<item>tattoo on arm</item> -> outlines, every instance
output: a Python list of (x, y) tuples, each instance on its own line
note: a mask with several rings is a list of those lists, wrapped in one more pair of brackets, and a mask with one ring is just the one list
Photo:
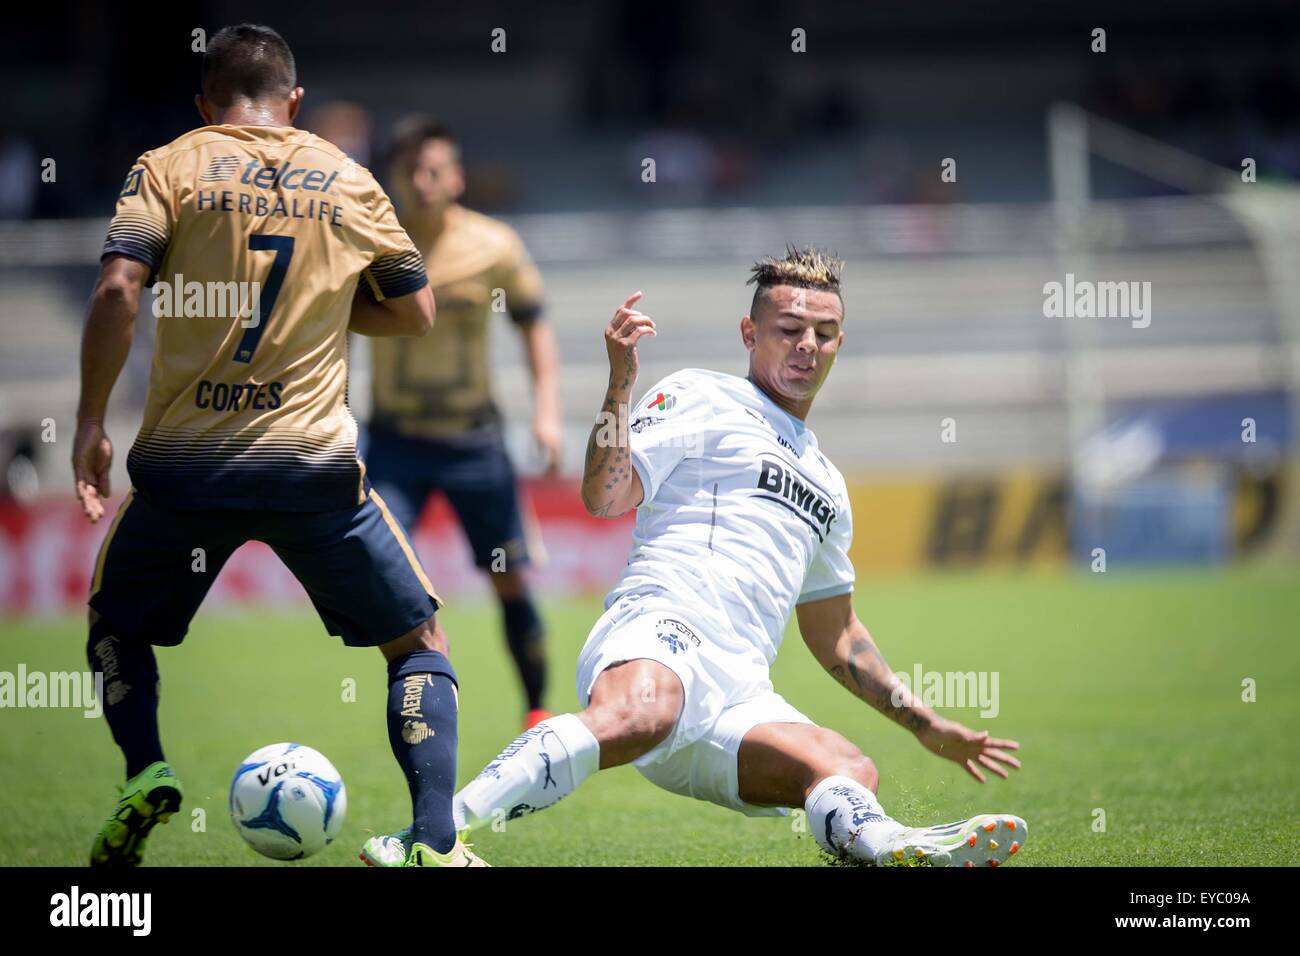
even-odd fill
[(854, 637), (851, 642), (843, 663), (832, 666), (826, 669), (842, 686), (896, 722), (914, 732), (924, 728), (928, 723), (927, 717), (918, 710), (910, 693), (904, 693), (902, 706), (894, 706), (893, 693), (897, 680), (873, 643), (864, 637)]
[[(629, 442), (624, 431), (625, 417), (618, 414), (621, 407), (627, 404), (619, 398), (631, 385), (631, 375), (624, 382), (611, 384), (589, 437), (584, 460), (583, 496), (592, 514), (607, 518), (614, 506), (616, 493), (627, 486), (631, 479)], [(610, 421), (614, 422), (615, 431), (613, 443), (602, 441), (601, 434), (607, 434)]]

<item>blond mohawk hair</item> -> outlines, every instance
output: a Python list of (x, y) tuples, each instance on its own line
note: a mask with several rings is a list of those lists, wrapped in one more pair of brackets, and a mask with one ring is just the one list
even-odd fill
[(747, 284), (753, 283), (757, 285), (756, 296), (764, 290), (774, 286), (785, 285), (833, 292), (840, 296), (841, 274), (843, 260), (830, 253), (815, 247), (797, 247), (788, 244), (785, 257), (779, 258), (768, 256), (753, 265)]

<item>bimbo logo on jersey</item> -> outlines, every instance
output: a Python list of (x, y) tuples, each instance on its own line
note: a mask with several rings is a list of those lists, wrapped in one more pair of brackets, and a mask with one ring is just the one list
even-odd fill
[(811, 518), (810, 525), (815, 521), (819, 540), (824, 538), (836, 516), (836, 511), (831, 502), (806, 479), (791, 468), (776, 461), (764, 458), (760, 460), (761, 467), (757, 487), (771, 493), (798, 513), (805, 514)]

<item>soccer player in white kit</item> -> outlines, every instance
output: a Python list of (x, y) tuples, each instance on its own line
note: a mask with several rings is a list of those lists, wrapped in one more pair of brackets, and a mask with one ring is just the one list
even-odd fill
[[(470, 828), (551, 807), (599, 769), (630, 763), (659, 787), (756, 816), (778, 815), (803, 806), (818, 844), (838, 858), (862, 863), (997, 866), (1019, 850), (1028, 834), (1024, 820), (1010, 814), (985, 814), (941, 826), (912, 828), (890, 818), (876, 798), (879, 778), (873, 762), (841, 734), (816, 725), (776, 693), (768, 675), (793, 608), (802, 637), (820, 664), (849, 691), (913, 732), (923, 746), (985, 782), (984, 769), (1006, 778), (1017, 742), (991, 738), (935, 714), (896, 679), (852, 608), (851, 513), (844, 477), (821, 451), (805, 419), (844, 338), (839, 260), (814, 249), (790, 249), (782, 259), (766, 259), (753, 268), (754, 300), (739, 329), (750, 358), (747, 378), (694, 368), (671, 374), (628, 407), (638, 368), (637, 341), (655, 333), (654, 321), (634, 308), (641, 292), (625, 301), (605, 330), (611, 380), (588, 446), (582, 494), (589, 513), (608, 518), (637, 508), (631, 555), (577, 661), (580, 713), (552, 716), (516, 739), (454, 798), (457, 825)], [(406, 857), (401, 834), (371, 839), (361, 857), (379, 866)]]

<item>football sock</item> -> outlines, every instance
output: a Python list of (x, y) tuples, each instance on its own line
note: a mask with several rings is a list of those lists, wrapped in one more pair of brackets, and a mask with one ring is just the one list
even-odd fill
[(546, 676), (546, 664), (544, 652), (544, 629), (531, 596), (502, 600), (503, 624), (507, 643), (522, 683), (530, 710), (541, 708)]
[(845, 856), (874, 863), (877, 853), (888, 849), (893, 837), (905, 829), (904, 825), (888, 816), (875, 796), (866, 786), (846, 776), (831, 776), (822, 780), (814, 789), (805, 802), (805, 808), (813, 835), (822, 848), (837, 856)]
[(482, 826), (497, 819), (508, 820), (551, 806), (573, 791), (599, 768), (599, 743), (584, 723), (573, 713), (548, 718), (520, 735), (456, 795), (454, 811), (457, 828)]
[(152, 647), (146, 643), (119, 639), (111, 635), (107, 622), (101, 618), (90, 627), (86, 656), (93, 671), (103, 675), (101, 705), (114, 740), (122, 751), (126, 762), (126, 780), (132, 778), (152, 763), (164, 759), (157, 720), (159, 675)]
[(455, 781), (457, 746), (457, 683), (454, 670), (446, 656), (436, 650), (418, 650), (389, 662), (388, 729), (391, 748), (407, 779), (413, 810), (412, 841), (423, 843), (439, 853), (445, 853), (454, 846), (457, 838), (451, 810)]

